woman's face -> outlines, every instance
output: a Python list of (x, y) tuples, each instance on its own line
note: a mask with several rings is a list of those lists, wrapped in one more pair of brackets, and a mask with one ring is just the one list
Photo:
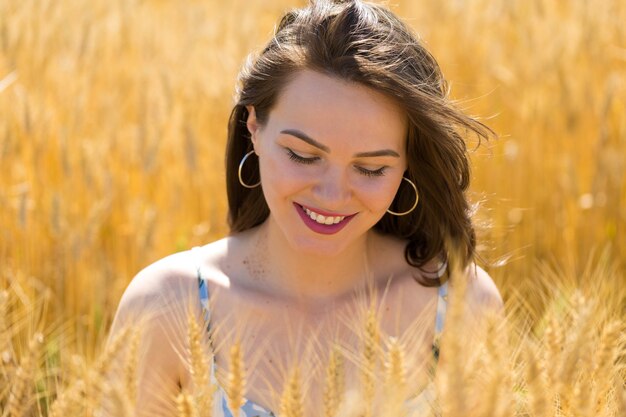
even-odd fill
[(258, 123), (253, 107), (248, 107), (249, 113), (247, 124), (259, 162), (263, 192), (270, 211), (270, 227), (277, 227), (292, 247), (311, 253), (337, 255), (350, 246), (365, 238), (366, 233), (378, 222), (392, 202), (407, 167), (405, 144), (407, 129), (406, 115), (395, 102), (373, 89), (316, 72), (306, 70), (297, 74), (283, 90), (264, 125)]

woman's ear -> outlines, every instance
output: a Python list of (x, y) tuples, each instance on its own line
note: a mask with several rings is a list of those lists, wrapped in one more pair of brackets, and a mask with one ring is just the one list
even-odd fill
[(254, 106), (250, 105), (247, 105), (246, 108), (248, 112), (248, 115), (246, 123), (247, 128), (251, 136), (251, 141), (256, 148), (256, 134), (259, 128), (258, 122), (257, 120)]

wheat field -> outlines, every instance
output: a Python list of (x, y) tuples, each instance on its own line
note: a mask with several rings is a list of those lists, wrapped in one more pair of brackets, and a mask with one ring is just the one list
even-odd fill
[[(133, 344), (123, 340), (104, 347), (116, 306), (129, 280), (143, 267), (165, 255), (212, 241), (227, 233), (223, 159), (227, 119), (231, 109), (237, 74), (247, 55), (265, 45), (281, 12), (304, 3), (291, 1), (143, 0), (0, 0), (0, 416), (97, 415), (98, 395), (114, 398), (115, 415), (133, 415)], [(620, 0), (583, 1), (528, 0), (398, 0), (387, 5), (413, 27), (441, 65), (457, 104), (492, 127), (499, 137), (479, 145), (471, 142), (473, 169), (470, 199), (476, 204), (479, 262), (495, 280), (506, 302), (507, 325), (489, 330), (508, 337), (494, 337), (474, 355), (459, 354), (441, 373), (442, 414), (448, 416), (626, 416), (626, 24), (626, 3)], [(392, 339), (375, 338), (380, 377), (372, 390), (406, 392), (404, 346)], [(409, 415), (400, 399), (359, 409), (357, 396), (340, 395), (333, 376), (322, 414), (330, 416)], [(197, 392), (184, 392), (170, 402), (180, 416), (204, 416), (210, 383)], [(299, 416), (300, 371), (289, 372), (280, 415)], [(109, 359), (127, 357), (127, 389), (113, 392), (105, 377)], [(189, 322), (189, 361), (197, 370), (207, 366), (193, 349), (194, 326)], [(449, 352), (462, 352), (461, 342), (450, 335)], [(336, 376), (339, 357), (332, 356), (327, 374)]]

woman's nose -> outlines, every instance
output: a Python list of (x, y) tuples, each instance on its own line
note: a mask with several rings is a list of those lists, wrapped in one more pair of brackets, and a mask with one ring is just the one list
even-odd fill
[(347, 174), (345, 171), (339, 168), (329, 168), (324, 171), (316, 182), (313, 188), (313, 192), (315, 196), (326, 209), (338, 209), (345, 208), (346, 203), (350, 200), (352, 193)]

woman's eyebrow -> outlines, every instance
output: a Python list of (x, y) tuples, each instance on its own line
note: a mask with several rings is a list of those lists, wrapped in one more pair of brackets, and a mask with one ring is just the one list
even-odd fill
[(284, 129), (280, 133), (288, 134), (300, 139), (313, 146), (327, 153), (330, 153), (330, 148), (320, 143), (299, 130), (293, 129)]
[[(300, 139), (309, 144), (327, 153), (330, 153), (330, 149), (328, 146), (324, 145), (310, 137), (304, 133), (298, 130), (294, 129), (286, 129), (279, 132), (281, 133), (290, 135)], [(397, 152), (391, 149), (385, 149), (381, 150), (362, 152), (353, 155), (358, 158), (368, 157), (391, 156), (400, 158), (400, 156)]]
[(354, 156), (358, 158), (367, 157), (391, 156), (400, 158), (399, 157), (401, 156), (395, 151), (390, 149), (384, 149), (384, 150), (361, 152), (354, 155)]

